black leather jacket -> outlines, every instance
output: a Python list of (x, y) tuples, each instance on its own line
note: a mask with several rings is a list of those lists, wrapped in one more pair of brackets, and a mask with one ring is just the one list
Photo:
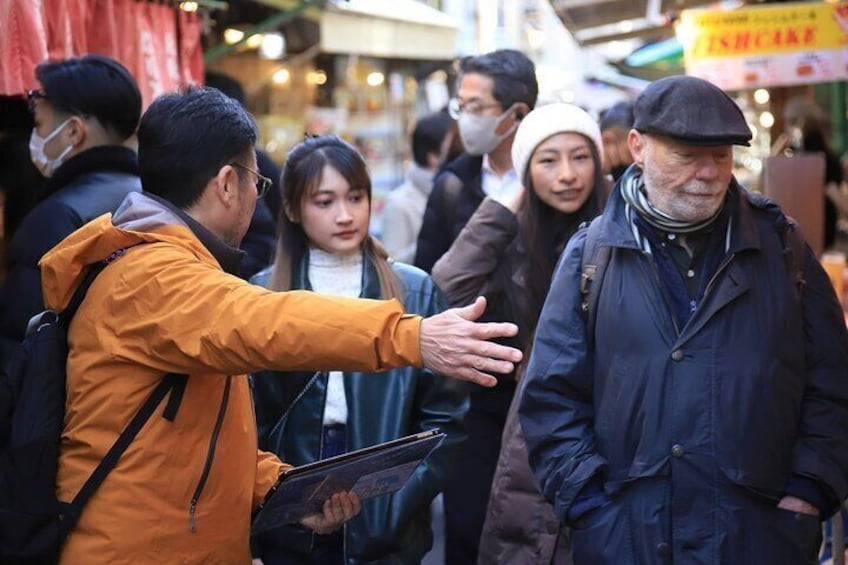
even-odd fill
[[(345, 545), (346, 563), (412, 563), (420, 561), (432, 545), (429, 505), (448, 479), (457, 452), (465, 438), (463, 418), (469, 404), (461, 382), (432, 374), (429, 370), (408, 367), (381, 373), (344, 372), (344, 383), (348, 401), (347, 450), (354, 450), (428, 429), (438, 428), (447, 434), (443, 443), (417, 469), (405, 487), (393, 494), (363, 501), (361, 514), (345, 524)], [(260, 449), (274, 452), (284, 461), (296, 466), (315, 461), (319, 455), (328, 375), (298, 372), (284, 373), (266, 371), (251, 375), (256, 409)], [(427, 316), (440, 312), (444, 307), (442, 296), (430, 278), (416, 267), (394, 262), (392, 266), (404, 289), (403, 301), (407, 312)], [(274, 544), (303, 555), (310, 554), (313, 537), (310, 531), (293, 525), (254, 539), (254, 545)], [(362, 282), (362, 298), (379, 298), (379, 285), (373, 265), (366, 260)], [(310, 289), (305, 260), (295, 275), (294, 289)], [(271, 270), (266, 269), (253, 277), (250, 281), (267, 287)]]

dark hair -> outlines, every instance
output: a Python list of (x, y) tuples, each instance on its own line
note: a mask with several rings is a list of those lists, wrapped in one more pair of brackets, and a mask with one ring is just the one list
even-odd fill
[[(578, 210), (569, 214), (560, 212), (543, 202), (535, 192), (529, 166), (524, 176), (525, 198), (520, 225), (520, 239), (526, 250), (522, 258), (526, 274), (526, 296), (515, 296), (515, 292), (505, 297), (510, 318), (519, 326), (519, 342), (529, 345), (551, 283), (557, 261), (567, 243), (583, 222), (588, 222), (603, 211), (603, 206), (607, 191), (599, 150), (588, 137), (578, 134), (585, 138), (591, 154), (595, 170), (591, 194)], [(506, 288), (506, 281), (502, 281), (502, 288)]]
[(435, 112), (419, 119), (413, 131), (411, 144), (414, 161), (421, 167), (427, 167), (427, 154), (434, 153), (437, 157), (440, 155), (442, 143), (453, 120), (450, 117), (447, 113)]
[(154, 100), (141, 119), (138, 134), (138, 152), (141, 181), (144, 190), (164, 198), (181, 208), (188, 208), (200, 198), (207, 184), (217, 173), (220, 168), (233, 160), (246, 165), (257, 139), (257, 130), (253, 119), (237, 102), (215, 89), (203, 88), (189, 88), (180, 92), (165, 94)]
[(216, 88), (229, 97), (237, 101), (240, 105), (245, 106), (245, 93), (239, 81), (231, 76), (224, 73), (213, 71), (205, 71), (205, 85), (210, 88)]
[(475, 73), (485, 75), (493, 79), (493, 96), (505, 110), (517, 102), (523, 102), (533, 109), (536, 103), (538, 95), (538, 85), (536, 77), (534, 63), (525, 55), (518, 51), (510, 49), (501, 49), (484, 54), (463, 59), (460, 64), (460, 76), (471, 73)]
[[(371, 181), (365, 161), (353, 146), (334, 135), (308, 137), (289, 153), (280, 180), (282, 204), (279, 220), (279, 236), (270, 284), (272, 290), (289, 290), (292, 286), (292, 276), (308, 249), (309, 242), (299, 218), (301, 205), (310, 195), (311, 191), (321, 182), (324, 168), (328, 165), (335, 169), (353, 187), (365, 189), (370, 206), (372, 191)], [(379, 242), (368, 234), (362, 242), (365, 259), (371, 261), (377, 272), (381, 290), (381, 297), (385, 299), (401, 297), (400, 283), (388, 263), (388, 254)]]
[(45, 97), (56, 110), (64, 113), (96, 118), (105, 127), (120, 135), (122, 140), (131, 136), (138, 126), (141, 113), (141, 95), (136, 82), (126, 68), (116, 61), (103, 55), (90, 54), (80, 58), (71, 58), (59, 61), (42, 63), (36, 67), (35, 74), (42, 87)]
[(605, 131), (611, 128), (616, 127), (622, 128), (627, 130), (631, 129), (634, 122), (633, 108), (633, 104), (629, 102), (620, 102), (613, 105), (601, 113), (599, 121), (599, 127), (601, 131)]

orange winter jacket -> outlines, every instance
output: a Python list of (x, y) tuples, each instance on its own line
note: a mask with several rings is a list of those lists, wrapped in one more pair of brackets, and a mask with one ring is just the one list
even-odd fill
[(258, 451), (251, 394), (245, 373), (266, 368), (280, 370), (378, 370), (400, 365), (420, 365), (418, 317), (404, 315), (399, 302), (332, 298), (309, 292), (273, 293), (224, 272), (214, 257), (174, 211), (142, 193), (128, 197), (113, 219), (107, 214), (82, 227), (45, 255), (40, 264), (45, 301), (49, 309), (63, 310), (81, 280), (86, 266), (110, 255), (115, 249), (129, 249), (97, 276), (70, 327), (66, 411), (59, 464), (57, 492), (60, 500), (70, 501), (165, 373), (188, 373), (190, 377), (174, 423), (163, 418), (160, 406), (87, 505), (63, 549), (62, 563), (249, 563), (250, 515), (285, 466), (272, 455)]

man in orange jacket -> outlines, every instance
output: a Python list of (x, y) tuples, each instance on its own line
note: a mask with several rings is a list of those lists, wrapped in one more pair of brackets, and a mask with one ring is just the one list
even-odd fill
[[(276, 293), (247, 283), (235, 276), (241, 252), (236, 249), (248, 226), (255, 203), (268, 182), (256, 172), (254, 122), (238, 104), (217, 91), (201, 89), (160, 97), (147, 109), (139, 129), (139, 161), (144, 192), (129, 196), (113, 216), (103, 215), (72, 234), (41, 259), (42, 283), (47, 306), (60, 312), (67, 304), (88, 266), (122, 248), (127, 250), (96, 278), (70, 327), (65, 428), (62, 439), (57, 487), (60, 500), (71, 500), (132, 416), (167, 372), (190, 375), (175, 421), (153, 415), (87, 505), (63, 549), (62, 563), (137, 563), (245, 563), (249, 561), (250, 515), (286, 466), (270, 454), (258, 452), (251, 394), (245, 373), (265, 368), (280, 370), (377, 370), (406, 365), (423, 365), (436, 372), (491, 387), (495, 379), (486, 372), (510, 372), (521, 352), (485, 340), (515, 334), (514, 325), (474, 323), (485, 307), (484, 301), (425, 319), (405, 314), (399, 302), (333, 298), (309, 292)], [(305, 523), (323, 533), (338, 527), (358, 511), (357, 497), (341, 494), (326, 505), (324, 514)]]

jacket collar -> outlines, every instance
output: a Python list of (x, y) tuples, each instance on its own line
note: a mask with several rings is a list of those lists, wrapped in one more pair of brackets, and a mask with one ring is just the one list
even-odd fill
[[(363, 263), (360, 298), (371, 298), (375, 299), (380, 298), (380, 290), (379, 281), (376, 270), (372, 262), (368, 257), (364, 257)], [(292, 290), (312, 290), (310, 282), (308, 278), (308, 269), (309, 253), (304, 253), (300, 260), (296, 270), (293, 276)]]
[(242, 250), (229, 246), (216, 236), (207, 228), (197, 221), (184, 211), (169, 201), (146, 191), (144, 195), (154, 200), (179, 217), (209, 252), (216, 259), (223, 270), (232, 275), (238, 276), (241, 262), (245, 254)]
[(77, 154), (61, 165), (47, 182), (46, 189), (48, 195), (65, 186), (78, 177), (91, 172), (110, 171), (123, 172), (134, 175), (139, 175), (137, 155), (134, 151), (124, 146), (108, 145), (94, 147)]
[[(731, 217), (731, 239), (728, 252), (733, 253), (750, 249), (760, 249), (760, 239), (753, 212), (748, 192), (740, 186), (734, 176), (731, 181), (726, 197), (725, 206), (729, 206)], [(609, 246), (636, 249), (640, 248), (634, 237), (625, 212), (625, 203), (620, 192), (620, 183), (616, 183), (608, 201), (601, 221), (603, 228), (599, 237), (599, 244)]]

